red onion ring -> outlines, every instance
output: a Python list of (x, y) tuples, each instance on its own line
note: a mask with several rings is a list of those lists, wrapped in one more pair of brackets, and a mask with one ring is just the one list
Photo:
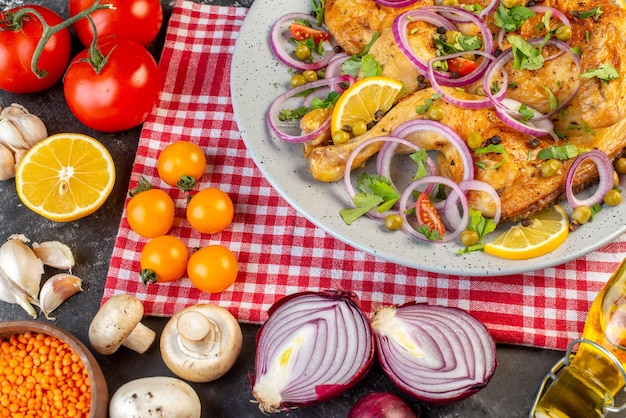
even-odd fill
[(352, 56), (344, 52), (342, 52), (335, 55), (329, 62), (325, 69), (324, 76), (326, 78), (331, 78), (337, 76), (342, 75), (342, 64), (348, 59)]
[(382, 6), (396, 8), (406, 7), (413, 4), (417, 2), (417, 0), (374, 0), (376, 3)]
[(289, 67), (300, 71), (311, 70), (315, 71), (326, 66), (335, 54), (333, 42), (325, 42), (326, 46), (324, 55), (318, 60), (309, 64), (292, 57), (287, 47), (291, 47), (294, 43), (290, 42), (291, 34), (288, 29), (290, 24), (297, 20), (302, 20), (310, 22), (313, 26), (317, 26), (316, 18), (306, 13), (288, 13), (277, 20), (270, 29), (269, 38), (270, 49), (278, 60)]
[[(483, 181), (474, 179), (464, 180), (459, 183), (459, 187), (466, 193), (471, 190), (485, 192), (491, 197), (495, 204), (496, 210), (493, 220), (496, 224), (500, 221), (502, 210), (502, 206), (500, 197), (494, 188), (489, 184)], [(462, 220), (461, 216), (458, 209), (458, 199), (455, 192), (452, 191), (445, 200), (443, 209), (446, 222), (451, 229), (457, 229)]]
[[(437, 121), (426, 119), (414, 119), (403, 123), (394, 129), (392, 135), (397, 137), (406, 138), (418, 132), (434, 132), (443, 136), (458, 152), (463, 165), (463, 180), (474, 179), (474, 165), (471, 153), (467, 145), (452, 128)], [(415, 143), (420, 147), (419, 141)]]
[(446, 177), (440, 176), (426, 176), (411, 183), (405, 190), (401, 196), (399, 202), (399, 209), (398, 213), (402, 219), (402, 230), (412, 237), (423, 242), (433, 243), (431, 241), (412, 226), (409, 222), (406, 215), (409, 199), (413, 196), (413, 192), (421, 186), (425, 184), (428, 186), (436, 184), (442, 184), (449, 187), (457, 194), (463, 213), (460, 223), (454, 231), (450, 233), (446, 233), (442, 239), (436, 242), (448, 242), (455, 239), (467, 226), (469, 218), (469, 207), (467, 199), (465, 195), (457, 183)]
[[(301, 103), (290, 107), (295, 108), (303, 104), (306, 99), (297, 97), (297, 95), (307, 90), (326, 87), (335, 91), (344, 91), (340, 84), (345, 83), (353, 84), (354, 80), (349, 74), (328, 79), (323, 79), (308, 83), (288, 90), (276, 98), (270, 106), (266, 115), (266, 121), (276, 136), (285, 141), (295, 143), (305, 142), (313, 139), (329, 128), (331, 121), (329, 117), (317, 130), (305, 135), (300, 135), (288, 132), (288, 130), (300, 132), (299, 123), (293, 121), (283, 122), (277, 117), (287, 101), (297, 98)], [(323, 90), (326, 95), (329, 90)]]
[(399, 387), (410, 395), (427, 402), (440, 403), (448, 403), (466, 398), (486, 386), (497, 366), (495, 342), (484, 325), (464, 310), (450, 307), (414, 303), (396, 307), (385, 307), (376, 312), (371, 321), (372, 327), (376, 340), (379, 361), (384, 371)]
[(360, 308), (355, 294), (342, 291), (325, 291), (321, 292), (301, 292), (284, 297), (270, 308), (268, 319), (259, 330), (256, 343), (257, 347), (254, 367), (253, 394), (259, 403), (259, 408), (266, 413), (278, 412), (285, 409), (326, 401), (343, 393), (363, 377), (369, 371), (374, 359), (375, 343), (369, 322)]
[(528, 135), (537, 136), (552, 135), (557, 140), (559, 139), (554, 132), (554, 124), (549, 120), (544, 118), (545, 115), (538, 111), (529, 107), (534, 111), (535, 116), (529, 121), (523, 121), (519, 119), (519, 114), (518, 109), (523, 103), (513, 99), (503, 98), (495, 108), (497, 114), (504, 123), (520, 132)]
[[(566, 197), (569, 204), (573, 209), (581, 205), (590, 206), (603, 203), (604, 195), (613, 188), (613, 174), (614, 170), (611, 162), (609, 158), (604, 152), (597, 150), (592, 150), (583, 153), (578, 156), (570, 166), (566, 175), (565, 184)], [(589, 197), (585, 199), (579, 199), (574, 195), (573, 186), (576, 172), (580, 165), (587, 161), (592, 161), (597, 167), (599, 175), (599, 182), (594, 193)]]

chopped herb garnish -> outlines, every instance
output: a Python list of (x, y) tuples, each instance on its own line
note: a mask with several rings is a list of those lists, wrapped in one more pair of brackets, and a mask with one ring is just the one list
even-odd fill
[(429, 98), (425, 99), (423, 104), (416, 106), (416, 113), (421, 114), (423, 114), (427, 112), (434, 102), (442, 97), (443, 97), (443, 95), (439, 93), (435, 94), (434, 94)]
[(410, 153), (410, 157), (418, 166), (414, 179), (415, 180), (425, 177), (428, 173), (428, 169), (426, 167), (426, 163), (429, 157), (427, 152), (425, 149), (421, 149), (411, 154)]
[(382, 74), (382, 68), (380, 64), (376, 61), (373, 55), (367, 54), (361, 58), (361, 68), (363, 76), (364, 77), (378, 76)]
[(479, 239), (479, 243), (459, 249), (458, 253), (463, 254), (475, 251), (482, 251), (484, 248), (483, 240), (486, 235), (494, 231), (497, 226), (493, 219), (484, 217), (481, 212), (470, 207), (469, 210), (469, 219), (467, 229), (477, 232)]
[(441, 235), (439, 233), (436, 229), (431, 230), (427, 225), (420, 225), (417, 229), (418, 232), (425, 236), (428, 240), (433, 241), (441, 241), (442, 239)]
[(540, 49), (534, 47), (524, 39), (516, 35), (508, 35), (507, 40), (511, 43), (514, 59), (514, 68), (518, 70), (522, 69), (531, 70), (536, 70), (541, 68), (544, 64), (544, 58), (541, 53)]
[(317, 24), (320, 28), (323, 24), (325, 19), (324, 20), (325, 8), (325, 0), (311, 0), (312, 9), (316, 17)]
[(552, 92), (547, 86), (543, 86), (548, 96), (549, 100), (550, 110), (555, 110), (558, 106), (558, 101), (556, 97)]
[(592, 18), (596, 21), (603, 12), (601, 8), (601, 6), (597, 6), (597, 7), (584, 12), (578, 11), (572, 11), (572, 15), (576, 18), (581, 19)]
[(535, 110), (531, 108), (524, 104), (521, 104), (518, 109), (518, 113), (521, 115), (524, 120), (528, 121), (532, 120), (535, 114)]
[[(350, 58), (346, 60), (342, 63), (342, 73), (356, 77), (360, 69), (361, 70), (364, 63), (368, 68), (363, 70), (364, 76), (378, 75), (382, 72), (382, 68), (377, 74), (375, 69), (381, 67), (375, 60), (373, 56), (368, 55), (370, 49), (379, 36), (377, 31), (373, 35), (371, 40), (359, 54), (355, 54)], [(366, 70), (369, 75), (365, 75)], [(374, 67), (373, 63), (377, 64)]]
[(507, 9), (501, 2), (494, 15), (496, 25), (508, 32), (512, 32), (516, 30), (527, 20), (535, 15), (535, 12), (528, 8), (523, 6), (514, 6), (509, 9)]
[[(475, 149), (474, 153), (478, 155), (482, 155), (492, 153), (503, 155), (503, 160), (496, 164), (491, 169), (495, 170), (504, 164), (508, 159), (508, 154), (504, 148), (503, 144), (490, 144), (485, 147)], [(476, 165), (483, 169), (487, 166), (483, 164), (476, 163)]]
[(569, 145), (558, 146), (554, 146), (543, 149), (538, 152), (537, 157), (539, 159), (552, 159), (565, 160), (577, 157), (581, 153), (575, 145), (567, 144)]
[[(301, 118), (306, 114), (311, 111), (318, 108), (330, 108), (338, 99), (341, 93), (332, 91), (323, 100), (319, 98), (315, 98), (311, 101), (311, 105), (307, 107), (300, 107), (293, 109), (282, 109), (277, 117), (282, 121), (293, 120)], [(309, 89), (309, 94), (311, 91)]]
[(610, 80), (617, 79), (619, 78), (619, 73), (613, 65), (604, 63), (606, 64), (602, 64), (597, 68), (588, 70), (580, 75), (583, 78), (597, 78), (608, 84)]
[(357, 192), (352, 200), (356, 208), (345, 208), (340, 210), (340, 214), (345, 223), (349, 225), (354, 221), (364, 215), (371, 210), (375, 208), (380, 212), (388, 210), (396, 203), (399, 198), (399, 194), (394, 188), (389, 180), (382, 176), (364, 173), (357, 179)]

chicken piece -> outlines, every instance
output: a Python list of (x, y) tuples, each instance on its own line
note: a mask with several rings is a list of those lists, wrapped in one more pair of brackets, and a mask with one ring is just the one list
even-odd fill
[[(503, 123), (493, 109), (461, 109), (440, 99), (435, 102), (445, 115), (441, 122), (455, 130), (465, 141), (471, 132), (479, 132), (485, 140), (498, 135), (507, 154), (490, 153), (482, 155), (473, 155), (474, 161), (485, 168), (476, 167), (475, 178), (489, 183), (500, 195), (502, 203), (502, 220), (507, 221), (517, 221), (564, 197), (564, 182), (567, 169), (573, 160), (566, 161), (561, 172), (551, 177), (544, 177), (541, 173), (542, 160), (536, 159), (537, 151), (555, 144), (551, 137), (536, 138), (516, 131)], [(373, 128), (365, 134), (340, 145), (321, 146), (311, 150), (308, 158), (309, 170), (317, 180), (329, 182), (343, 178), (344, 169), (351, 152), (365, 139), (389, 134), (398, 126), (406, 121), (425, 117), (414, 110), (435, 92), (429, 88), (414, 93), (402, 100)], [(617, 133), (626, 127), (626, 122), (622, 121), (616, 125), (594, 131), (575, 130), (565, 143), (576, 145), (581, 149), (597, 148), (605, 152), (611, 158), (617, 157), (626, 146), (626, 139)], [(460, 158), (450, 145), (438, 136), (428, 134), (409, 138), (426, 149), (439, 151), (439, 169), (441, 174), (456, 180), (461, 179), (463, 174)], [(579, 168), (575, 183), (578, 191), (597, 181), (597, 173), (592, 163)], [(494, 203), (482, 193), (473, 192), (469, 194), (470, 205), (488, 215), (494, 215)], [(372, 156), (378, 152), (382, 143), (378, 142), (363, 149), (355, 159), (352, 169), (362, 166)], [(466, 93), (467, 98), (475, 97)]]

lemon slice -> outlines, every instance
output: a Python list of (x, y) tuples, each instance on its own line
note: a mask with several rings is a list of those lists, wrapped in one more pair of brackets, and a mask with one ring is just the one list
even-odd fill
[(104, 203), (111, 192), (115, 181), (115, 169), (113, 160), (107, 149), (94, 138), (82, 134), (72, 133), (61, 133), (49, 137), (39, 142), (25, 154), (18, 165), (15, 178), (18, 196), (25, 205), (37, 214), (54, 221), (66, 222), (78, 219), (93, 213)]
[(331, 122), (331, 134), (340, 131), (345, 126), (352, 126), (358, 122), (363, 122), (367, 124), (378, 119), (377, 111), (383, 114), (390, 109), (404, 91), (404, 86), (402, 82), (391, 78), (376, 76), (378, 77), (367, 77), (355, 83), (344, 92), (342, 94), (336, 103), (333, 112)]
[(530, 217), (528, 226), (524, 226), (520, 223), (512, 227), (500, 235), (492, 242), (485, 244), (484, 252), (491, 255), (507, 259), (523, 260), (541, 256), (554, 250), (566, 240), (569, 232), (569, 216), (560, 206), (556, 205), (547, 208)]

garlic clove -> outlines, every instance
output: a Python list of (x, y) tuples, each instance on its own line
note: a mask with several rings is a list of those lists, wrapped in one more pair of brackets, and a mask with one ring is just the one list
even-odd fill
[(10, 106), (6, 107), (0, 112), (0, 116), (5, 117), (15, 116), (24, 114), (29, 113), (27, 109), (22, 105), (16, 103), (12, 103)]
[(2, 268), (10, 280), (17, 286), (22, 289), (35, 300), (38, 300), (38, 296), (44, 269), (42, 261), (38, 258), (32, 249), (26, 244), (29, 240), (23, 235), (14, 234), (0, 247), (0, 268)]
[(37, 116), (29, 113), (25, 113), (17, 116), (11, 117), (10, 120), (20, 133), (24, 141), (29, 148), (35, 145), (35, 144), (48, 136), (46, 127), (41, 119)]
[(4, 270), (0, 266), (0, 300), (12, 304), (19, 304), (32, 318), (36, 318), (37, 314), (32, 304), (36, 304), (37, 302), (11, 280)]
[(71, 269), (75, 264), (75, 260), (71, 250), (67, 245), (58, 241), (47, 241), (40, 243), (33, 243), (33, 250), (37, 257), (46, 265), (50, 267), (71, 271)]
[(13, 124), (9, 118), (3, 117), (0, 120), (0, 142), (10, 149), (14, 152), (20, 149), (28, 149), (29, 147), (28, 143), (25, 140), (17, 126)]
[(13, 153), (9, 148), (4, 145), (0, 143), (0, 180), (6, 180), (15, 177), (16, 164), (15, 157)]
[(51, 277), (45, 281), (41, 288), (39, 304), (42, 312), (48, 320), (54, 320), (55, 318), (50, 316), (50, 313), (57, 308), (66, 300), (71, 296), (82, 290), (82, 281), (79, 277), (65, 273), (60, 273)]

